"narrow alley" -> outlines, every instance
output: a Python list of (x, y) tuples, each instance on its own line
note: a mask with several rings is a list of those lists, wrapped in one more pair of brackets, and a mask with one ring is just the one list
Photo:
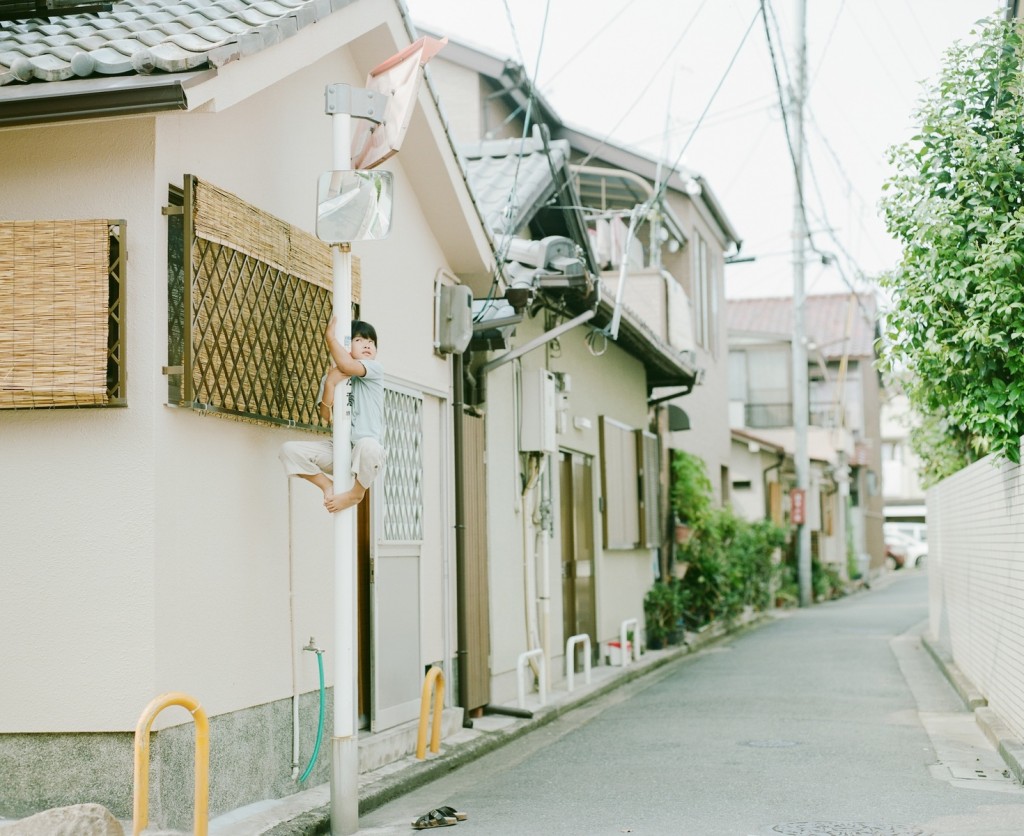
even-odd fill
[(912, 836), (1024, 834), (1024, 793), (921, 642), (927, 611), (927, 575), (903, 573), (886, 579), (873, 590), (813, 608), (785, 613), (772, 623), (723, 641), (641, 678), (483, 758), (361, 817), (361, 834), (409, 833), (411, 821), (432, 808), (447, 804), (469, 815), (457, 826), (461, 834), (682, 834), (686, 836), (766, 836), (773, 834), (858, 834)]

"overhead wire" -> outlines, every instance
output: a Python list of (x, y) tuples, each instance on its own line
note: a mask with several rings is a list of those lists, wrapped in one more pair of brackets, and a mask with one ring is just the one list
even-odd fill
[(611, 137), (640, 102), (647, 91), (657, 79), (662, 69), (678, 48), (700, 15), (708, 0), (702, 0), (696, 11), (684, 28), (682, 32), (666, 55), (651, 74), (649, 80), (634, 98), (633, 102), (593, 150), (578, 164), (586, 165), (600, 150), (606, 146)]
[[(536, 96), (536, 79), (543, 51), (551, 0), (546, 0), (545, 8), (533, 77), (529, 79), (527, 101), (524, 111), (524, 126), (516, 161), (511, 190), (504, 209), (504, 232), (502, 241), (496, 256), (495, 273), (484, 304), (481, 309), (474, 317), (474, 321), (480, 321), (488, 309), (492, 300), (501, 274), (501, 265), (507, 258), (511, 242), (512, 223), (515, 213), (515, 204), (521, 164), (527, 138), (531, 130), (532, 109)], [(525, 61), (514, 20), (507, 0), (502, 0), (520, 66), (525, 68)]]
[(846, 3), (845, 0), (840, 0), (839, 6), (821, 50), (821, 58), (817, 67), (807, 85), (807, 92), (809, 93), (820, 74), (823, 65), (828, 54), (828, 50), (837, 29), (839, 21), (845, 8)]
[[(763, 96), (749, 101), (743, 104), (717, 111), (709, 115), (704, 122), (704, 127), (719, 126), (738, 119), (743, 119), (775, 108), (775, 99), (771, 96)], [(696, 123), (696, 119), (682, 121), (677, 119), (675, 126), (671, 127), (668, 132), (670, 136), (681, 133)], [(666, 135), (663, 130), (657, 134), (649, 135), (634, 141), (634, 145), (643, 146)]]
[[(670, 172), (677, 169), (685, 153), (708, 113), (714, 101), (730, 74), (744, 46), (755, 23), (762, 13), (760, 9), (754, 14), (722, 75), (693, 127), (687, 139), (669, 168)], [(668, 178), (666, 178), (644, 204), (652, 206), (660, 200), (667, 188)]]
[[(626, 237), (627, 247), (634, 228), (638, 219), (645, 218), (649, 213), (652, 207), (660, 202), (667, 188), (672, 172), (677, 171), (681, 160), (690, 143), (701, 126), (714, 101), (730, 74), (758, 18), (763, 12), (759, 9), (753, 16), (729, 62), (687, 139), (676, 158), (667, 169), (669, 173), (664, 179), (660, 179), (661, 161), (658, 162), (659, 179), (648, 198), (634, 206), (630, 214), (630, 227)], [(610, 322), (603, 328), (594, 330), (608, 337), (615, 338), (619, 319), (619, 300), (625, 279), (626, 259), (624, 253), (621, 267), (623, 272), (620, 276), (615, 311)]]
[[(890, 70), (885, 59), (878, 51), (874, 42), (875, 40), (859, 20), (855, 11), (851, 11), (852, 19), (864, 36), (863, 41), (875, 56), (878, 66), (893, 84), (895, 89), (903, 88), (899, 81)], [(903, 54), (909, 65), (909, 60), (904, 52)]]
[[(792, 129), (789, 122), (785, 97), (766, 7), (771, 7), (770, 0), (760, 0), (762, 14), (769, 53), (781, 110), (787, 147), (793, 169), (796, 188), (796, 199), (803, 222), (807, 246), (820, 257), (832, 258), (843, 281), (857, 300), (858, 305), (865, 317), (870, 319), (870, 315), (864, 306), (859, 293), (850, 281), (832, 254), (819, 249), (814, 242), (809, 223), (806, 197), (801, 169), (793, 143)], [(850, 257), (846, 248), (840, 245), (840, 248), (849, 259)], [(838, 239), (830, 232), (830, 237), (839, 245)]]
[[(867, 201), (847, 175), (842, 161), (811, 113), (810, 122), (834, 164), (833, 169), (843, 180), (848, 190), (856, 199), (861, 209), (857, 213), (857, 221), (860, 228), (866, 235), (876, 256), (882, 257), (877, 248), (877, 243), (872, 240), (871, 232), (866, 226), (864, 222), (865, 209), (869, 206)], [(824, 207), (826, 202), (819, 191), (819, 199)]]
[(599, 37), (632, 5), (635, 0), (628, 0), (628, 2), (624, 3), (614, 15), (603, 25), (572, 55), (549, 77), (545, 79), (545, 87), (548, 87), (555, 78), (556, 78), (569, 66)]

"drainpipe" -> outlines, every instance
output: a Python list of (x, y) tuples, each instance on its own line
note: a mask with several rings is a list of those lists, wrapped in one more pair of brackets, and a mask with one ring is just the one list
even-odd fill
[(455, 480), (454, 485), (454, 497), (455, 509), (454, 520), (456, 575), (457, 644), (456, 662), (459, 704), (463, 707), (463, 727), (470, 728), (474, 725), (469, 716), (468, 652), (467, 603), (465, 574), (466, 560), (464, 492), (463, 464), (464, 460), (464, 435), (463, 430), (464, 408), (463, 356), (457, 353), (453, 355), (452, 371), (453, 379), (453, 408), (454, 418), (453, 435)]

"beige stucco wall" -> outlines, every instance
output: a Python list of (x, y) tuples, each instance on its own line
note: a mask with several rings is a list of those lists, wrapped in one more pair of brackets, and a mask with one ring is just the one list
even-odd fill
[[(131, 368), (129, 409), (0, 411), (0, 551), (4, 556), (4, 580), (0, 587), (0, 666), (5, 672), (0, 704), (3, 732), (130, 729), (152, 694), (155, 565), (153, 526), (156, 510), (152, 424), (155, 377), (142, 372), (160, 363), (148, 327), (128, 327), (126, 352)], [(152, 120), (134, 119), (111, 125), (91, 124), (0, 132), (0, 219), (112, 218), (128, 220), (128, 311), (139, 323), (150, 321), (164, 287), (145, 280), (154, 258), (152, 229), (157, 212), (148, 172), (153, 158)]]
[[(726, 243), (700, 203), (677, 193), (669, 192), (670, 203), (681, 218), (689, 234), (699, 233), (706, 242), (715, 266), (712, 285), (716, 296), (713, 309), (718, 313), (714, 346), (696, 346), (696, 366), (704, 371), (701, 381), (689, 394), (672, 401), (686, 412), (690, 420), (690, 430), (668, 433), (668, 445), (674, 449), (682, 449), (701, 457), (706, 464), (717, 502), (722, 502), (722, 469), (729, 466), (731, 442), (728, 412), (728, 356), (726, 314), (722, 257)], [(694, 316), (698, 315), (694, 301), (693, 280), (696, 252), (695, 237), (691, 239), (687, 246), (674, 255), (666, 257), (666, 267), (683, 282), (689, 293)], [(655, 395), (668, 394), (671, 390), (659, 391)]]
[[(750, 488), (732, 488), (730, 493), (731, 505), (739, 516), (749, 521), (758, 521), (766, 518), (767, 501), (765, 483), (765, 469), (774, 466), (778, 461), (778, 456), (775, 452), (740, 439), (733, 439), (731, 445), (730, 475), (733, 485), (738, 482), (750, 482)], [(774, 468), (769, 475), (771, 481), (778, 481), (778, 468)]]
[[(544, 367), (571, 375), (571, 390), (566, 399), (566, 420), (556, 438), (560, 449), (593, 455), (595, 578), (598, 642), (616, 640), (622, 620), (635, 617), (643, 624), (642, 599), (654, 580), (654, 557), (650, 549), (604, 551), (599, 507), (600, 469), (599, 416), (605, 415), (635, 428), (647, 427), (646, 386), (642, 364), (611, 342), (601, 356), (591, 354), (584, 340), (590, 328), (583, 324), (521, 358), (521, 374), (526, 375)], [(520, 464), (514, 446), (517, 422), (514, 363), (508, 363), (487, 374), (488, 507), (491, 530), (490, 553), (492, 702), (514, 699), (516, 659), (527, 648), (522, 520), (517, 509)], [(561, 522), (559, 518), (557, 457), (551, 457), (556, 470), (552, 479), (554, 531), (549, 543), (550, 626), (551, 668), (555, 681), (564, 675), (564, 646), (561, 580)], [(535, 319), (519, 324), (513, 346), (523, 344), (542, 333), (543, 320)], [(576, 418), (588, 420), (590, 427), (578, 428), (573, 425)]]
[[(311, 232), (317, 174), (331, 167), (331, 120), (323, 114), (323, 90), (327, 81), (362, 81), (345, 54), (324, 60), (219, 113), (176, 114), (69, 126), (4, 131), (0, 136), (0, 218), (110, 217), (128, 219), (127, 353), (128, 409), (0, 412), (0, 507), (4, 508), (3, 553), (11, 556), (0, 596), (5, 682), (0, 701), (4, 732), (130, 730), (153, 695), (177, 689), (196, 695), (211, 716), (292, 695), (289, 559), (294, 577), (295, 634), (301, 646), (313, 635), (326, 650), (327, 682), (333, 682), (333, 527), (314, 487), (294, 485), (290, 534), (288, 485), (276, 456), (282, 441), (307, 434), (197, 415), (166, 405), (166, 220), (161, 214), (169, 185), (181, 186), (184, 173), (196, 174)], [(352, 246), (362, 265), (362, 315), (378, 327), (381, 360), (391, 380), (425, 390), (425, 537), (421, 560), (422, 593), (420, 650), (425, 662), (442, 658), (450, 598), (443, 583), (450, 560), (450, 458), (442, 441), (448, 431), (449, 361), (432, 352), (434, 276), (445, 261), (399, 157), (384, 166), (396, 174), (395, 216), (391, 239)], [(316, 664), (307, 653), (299, 663), (299, 690), (317, 688)], [(183, 722), (175, 710), (160, 716), (157, 726)]]

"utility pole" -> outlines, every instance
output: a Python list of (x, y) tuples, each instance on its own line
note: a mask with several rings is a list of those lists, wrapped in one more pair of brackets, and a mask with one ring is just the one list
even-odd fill
[(803, 200), (804, 134), (803, 110), (806, 91), (806, 0), (797, 0), (797, 17), (795, 77), (791, 100), (794, 161), (795, 167), (793, 237), (793, 327), (792, 340), (793, 420), (794, 424), (796, 487), (802, 501), (802, 513), (796, 525), (796, 556), (800, 607), (812, 604), (811, 579), (810, 531), (807, 525), (806, 505), (809, 491), (808, 421), (809, 417), (807, 345), (804, 320), (805, 304), (805, 291), (804, 280), (807, 231)]

